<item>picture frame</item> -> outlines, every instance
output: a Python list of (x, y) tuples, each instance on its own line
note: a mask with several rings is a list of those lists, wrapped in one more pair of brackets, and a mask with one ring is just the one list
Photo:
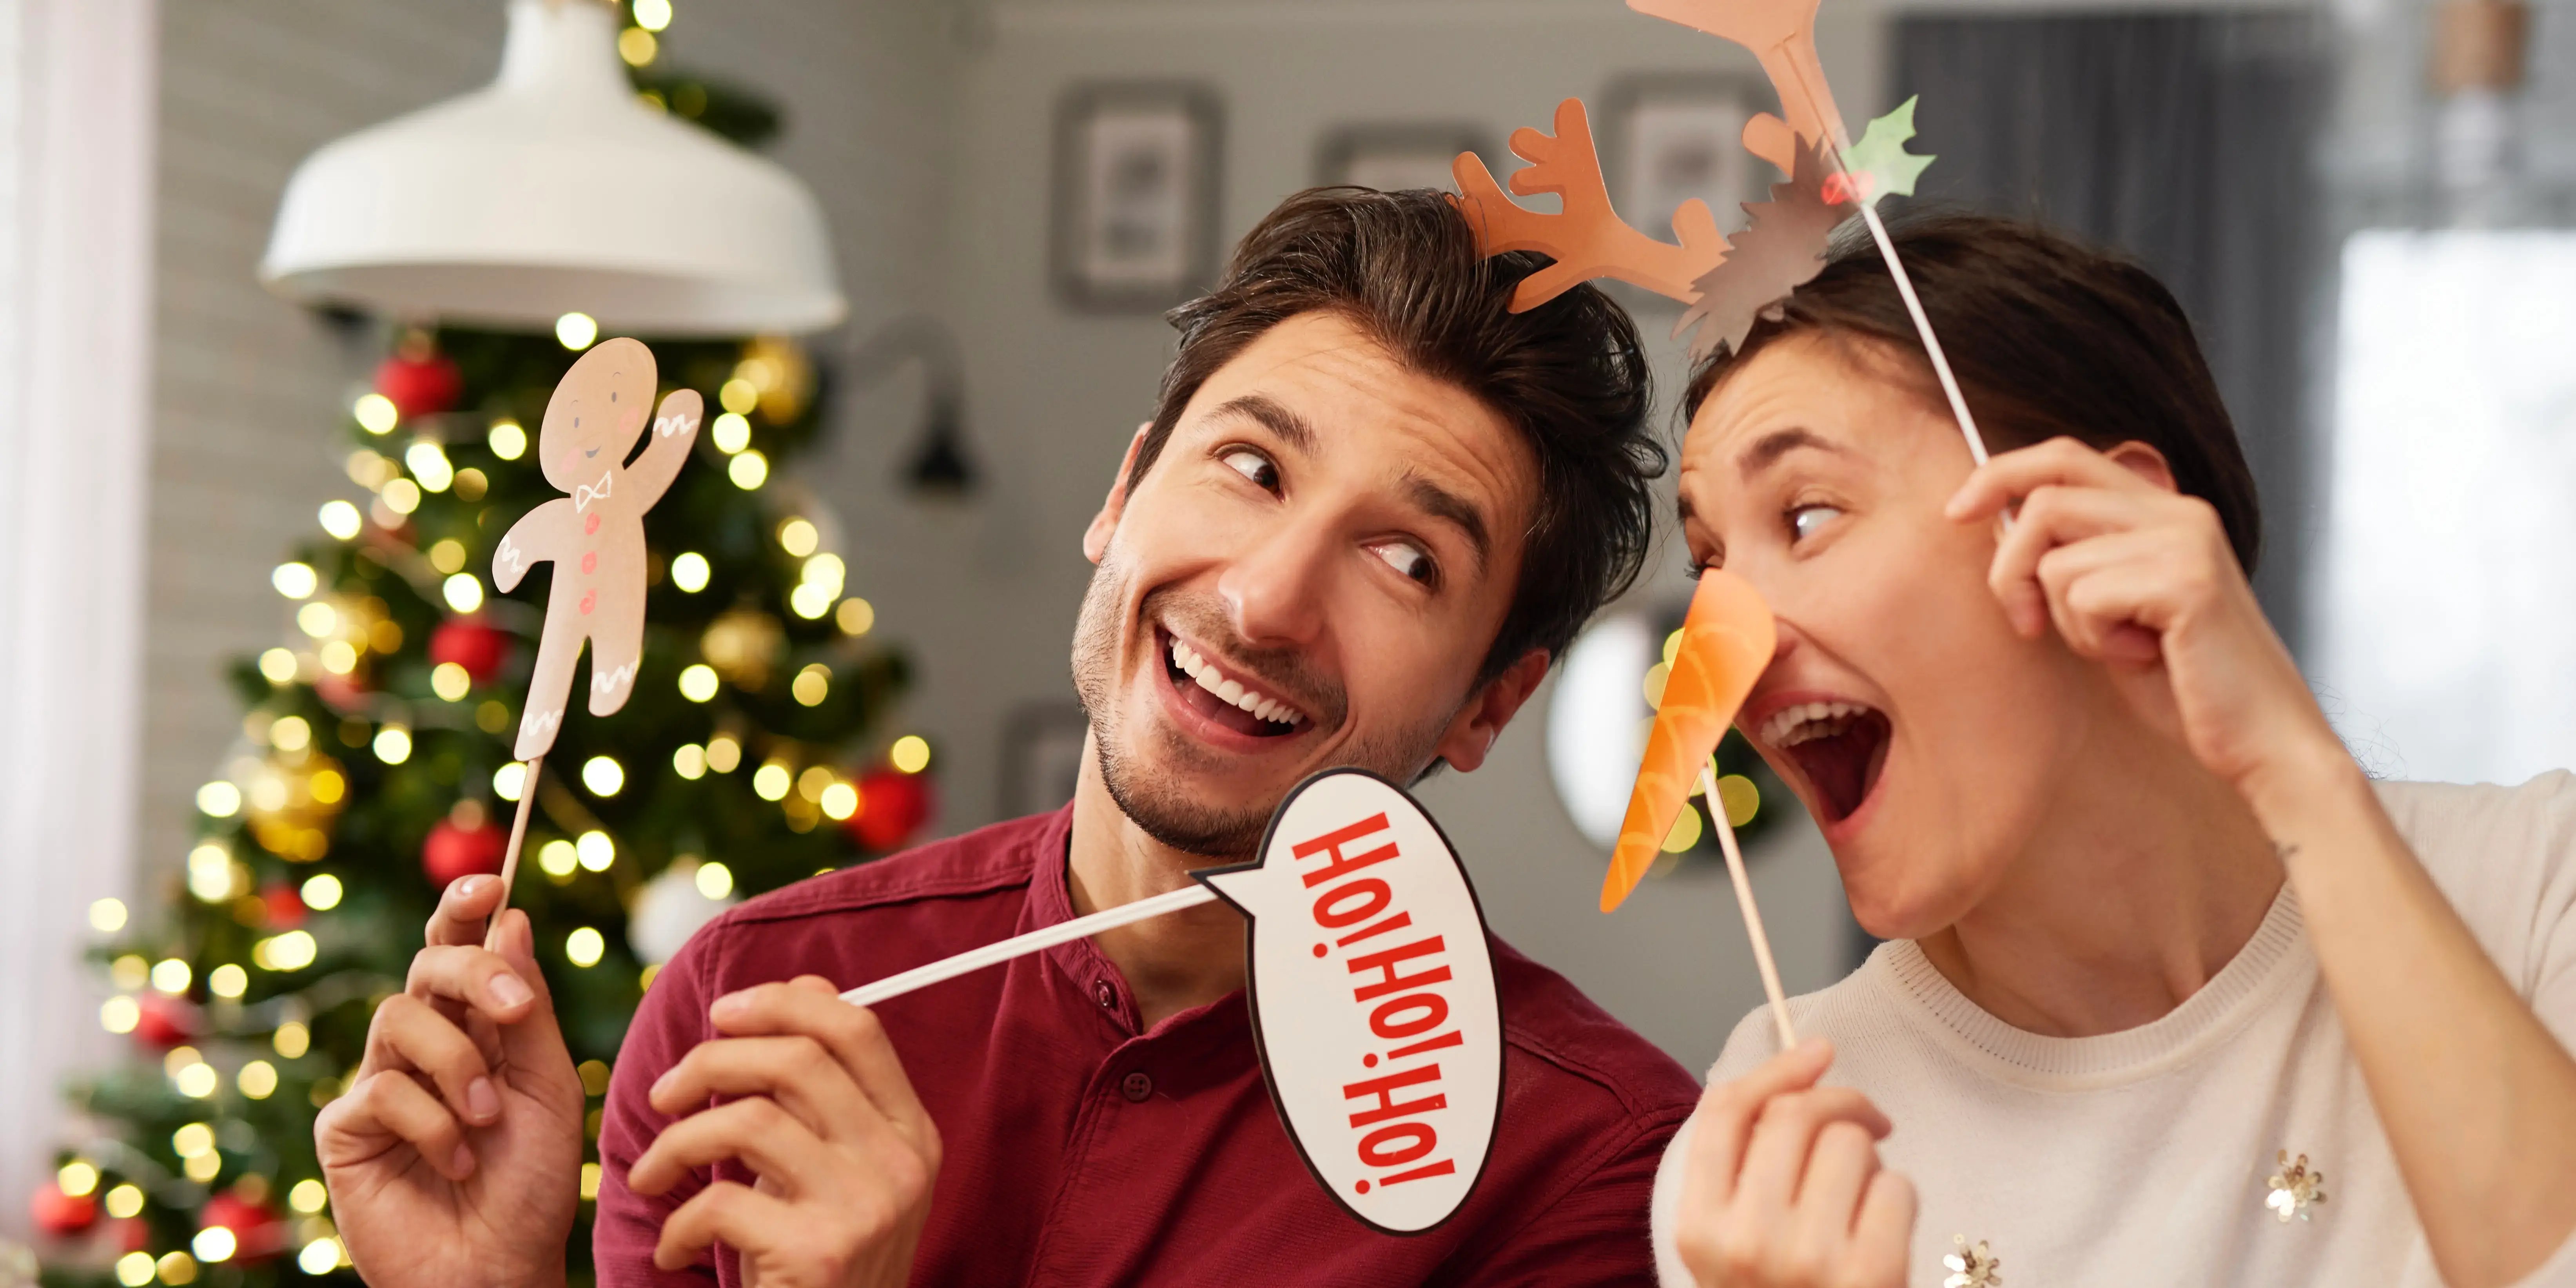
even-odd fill
[(1603, 94), (1599, 145), (1615, 208), (1628, 223), (1658, 240), (1672, 242), (1671, 213), (1693, 196), (1706, 201), (1720, 230), (1732, 234), (1747, 222), (1742, 205), (1766, 199), (1772, 169), (1742, 147), (1744, 124), (1768, 106), (1764, 87), (1753, 78), (1720, 74), (1660, 73), (1631, 76), (1616, 82)]
[(1085, 312), (1156, 312), (1184, 303), (1212, 282), (1217, 263), (1222, 117), (1219, 99), (1211, 89), (1193, 82), (1131, 81), (1073, 85), (1059, 100), (1055, 121), (1051, 265), (1057, 297), (1068, 307)]
[(1382, 123), (1343, 124), (1326, 132), (1317, 149), (1315, 182), (1322, 186), (1353, 185), (1383, 191), (1428, 188), (1455, 193), (1456, 185), (1451, 166), (1461, 152), (1474, 152), (1483, 157), (1491, 152), (1486, 131), (1470, 123)]
[(1021, 704), (1005, 718), (998, 818), (1015, 818), (1052, 811), (1072, 799), (1089, 733), (1088, 715), (1077, 701), (1044, 700)]

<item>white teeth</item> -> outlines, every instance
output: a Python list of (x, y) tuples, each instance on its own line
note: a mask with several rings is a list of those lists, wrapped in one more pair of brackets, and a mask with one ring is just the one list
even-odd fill
[(1246, 687), (1238, 680), (1228, 677), (1212, 662), (1175, 637), (1172, 641), (1171, 656), (1175, 666), (1200, 686), (1227, 703), (1267, 721), (1292, 727), (1302, 722), (1303, 716), (1291, 706)]
[(1832, 701), (1799, 704), (1782, 709), (1766, 721), (1761, 731), (1764, 741), (1784, 749), (1817, 738), (1840, 732), (1848, 718), (1872, 710), (1864, 705)]

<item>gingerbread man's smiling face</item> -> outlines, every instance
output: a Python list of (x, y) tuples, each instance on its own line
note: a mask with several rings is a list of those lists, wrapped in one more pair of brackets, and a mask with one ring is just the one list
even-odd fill
[(577, 360), (551, 396), (540, 431), (538, 453), (544, 477), (559, 490), (569, 493), (578, 485), (595, 485), (603, 475), (622, 467), (649, 418), (656, 382), (656, 367), (650, 351), (640, 341), (621, 337), (598, 344)]

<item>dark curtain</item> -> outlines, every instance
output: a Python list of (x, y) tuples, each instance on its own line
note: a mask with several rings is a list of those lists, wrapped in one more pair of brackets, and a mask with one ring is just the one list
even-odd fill
[(1894, 28), (1892, 103), (1919, 93), (1917, 152), (1937, 155), (1917, 198), (2027, 217), (2139, 258), (2172, 289), (2191, 317), (2251, 463), (2263, 501), (2264, 549), (2254, 582), (2267, 610), (2295, 651), (2302, 644), (2301, 576), (2320, 526), (2306, 397), (2308, 323), (2325, 259), (2313, 155), (2328, 88), (2328, 31), (2308, 15), (2184, 13), (2125, 16), (1906, 18)]

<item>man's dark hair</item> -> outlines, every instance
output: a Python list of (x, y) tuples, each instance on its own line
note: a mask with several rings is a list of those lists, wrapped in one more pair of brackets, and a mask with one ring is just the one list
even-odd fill
[(1315, 188), (1289, 197), (1243, 238), (1218, 286), (1168, 315), (1181, 338), (1162, 382), (1156, 412), (1127, 480), (1131, 491), (1153, 465), (1190, 400), (1208, 378), (1270, 328), (1300, 313), (1331, 312), (1350, 322), (1413, 372), (1455, 385), (1520, 431), (1537, 463), (1537, 489), (1514, 599), (1475, 681), (1480, 686), (1534, 647), (1558, 658), (1591, 614), (1634, 582), (1654, 530), (1650, 481), (1662, 472), (1666, 456), (1646, 426), (1652, 397), (1647, 361), (1628, 315), (1602, 292), (1583, 285), (1523, 314), (1508, 311), (1515, 287), (1548, 260), (1525, 251), (1483, 258), (1470, 223), (1442, 192)]
[[(2187, 317), (2170, 292), (2143, 267), (2026, 223), (1983, 215), (1943, 212), (1894, 222), (1890, 234), (1989, 448), (1999, 452), (2064, 434), (2101, 450), (2134, 440), (2162, 452), (2181, 491), (2215, 507), (2240, 565), (2250, 575), (2260, 548), (2260, 518), (2253, 476)], [(1823, 271), (1756, 324), (1732, 355), (1720, 354), (1695, 371), (1684, 409), (1688, 416), (1732, 373), (1767, 346), (1799, 333), (1868, 341), (1900, 355), (1930, 399), (1942, 401), (1930, 364), (1896, 287), (1872, 241), (1862, 235), (1839, 237)]]

